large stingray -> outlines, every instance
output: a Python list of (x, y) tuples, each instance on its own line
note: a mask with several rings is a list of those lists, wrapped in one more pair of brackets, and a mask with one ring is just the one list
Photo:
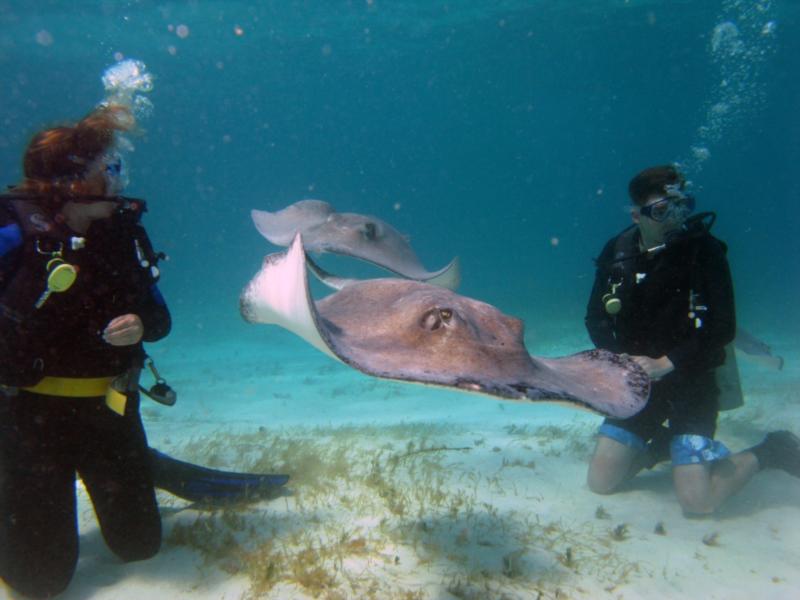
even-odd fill
[[(406, 238), (389, 224), (375, 217), (353, 213), (337, 213), (329, 203), (318, 200), (302, 200), (276, 212), (252, 210), (251, 215), (257, 230), (270, 242), (279, 246), (288, 246), (298, 232), (302, 234), (306, 251), (317, 253), (329, 252), (357, 258), (381, 267), (405, 278), (423, 281), (454, 290), (460, 282), (459, 262), (457, 258), (438, 271), (430, 272), (424, 268)], [(318, 278), (334, 289), (340, 289), (358, 280), (338, 277), (326, 272), (309, 259), (312, 270)]]
[(458, 295), (447, 289), (411, 280), (395, 279), (374, 279), (355, 283), (315, 303), (310, 295), (302, 242), (299, 233), (287, 251), (266, 256), (260, 271), (244, 289), (240, 299), (241, 314), (249, 322), (277, 324), (297, 334), (323, 352), (369, 375), (404, 381), (444, 386), (520, 401), (561, 401), (575, 404), (615, 417), (630, 417), (643, 407), (649, 395), (649, 378), (632, 360), (603, 350), (592, 350), (561, 358), (547, 359), (530, 356), (524, 345), (522, 321), (505, 315), (491, 305)]

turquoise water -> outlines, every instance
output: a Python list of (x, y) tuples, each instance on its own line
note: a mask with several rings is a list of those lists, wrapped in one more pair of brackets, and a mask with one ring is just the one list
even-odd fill
[[(799, 325), (792, 306), (800, 288), (795, 258), (799, 253), (796, 164), (800, 158), (800, 83), (795, 75), (800, 54), (800, 7), (791, 1), (627, 2), (328, 2), (67, 2), (29, 3), (0, 1), (0, 75), (5, 85), (0, 136), (0, 172), (8, 183), (19, 179), (19, 158), (29, 135), (42, 126), (83, 115), (102, 97), (100, 73), (120, 55), (144, 61), (157, 80), (150, 96), (155, 108), (131, 159), (131, 194), (147, 197), (151, 210), (146, 222), (154, 241), (172, 257), (162, 287), (175, 311), (213, 305), (236, 315), (236, 296), (269, 247), (250, 225), (249, 208), (276, 209), (305, 197), (323, 198), (342, 210), (376, 214), (409, 235), (425, 265), (437, 269), (457, 253), (463, 259), (463, 293), (485, 299), (512, 313), (534, 313), (582, 318), (595, 256), (605, 240), (626, 224), (626, 181), (643, 167), (687, 158), (700, 207), (720, 213), (715, 232), (729, 242), (741, 318), (761, 331)], [(698, 162), (693, 146), (710, 155)]]
[[(740, 323), (784, 355), (797, 357), (800, 236), (800, 178), (800, 3), (790, 0), (417, 1), (239, 2), (27, 2), (0, 0), (0, 79), (6, 88), (0, 103), (0, 173), (7, 184), (20, 180), (20, 156), (31, 134), (44, 127), (83, 116), (102, 98), (101, 73), (121, 57), (141, 59), (156, 78), (150, 99), (155, 107), (130, 157), (131, 194), (148, 199), (146, 224), (156, 247), (169, 254), (161, 286), (175, 319), (175, 335), (158, 346), (176, 351), (189, 339), (221, 344), (219, 360), (236, 360), (236, 340), (288, 340), (240, 321), (237, 296), (271, 248), (250, 223), (249, 209), (276, 210), (303, 198), (320, 198), (345, 211), (375, 214), (408, 235), (426, 268), (437, 270), (457, 254), (462, 260), (462, 292), (524, 317), (529, 330), (541, 330), (554, 343), (564, 336), (571, 351), (588, 342), (581, 325), (594, 270), (592, 260), (607, 239), (627, 225), (627, 181), (645, 166), (680, 161), (689, 176), (701, 209), (719, 213), (714, 232), (728, 243)], [(782, 380), (785, 403), (796, 402), (796, 391)], [(751, 388), (772, 390), (769, 372)], [(197, 385), (189, 363), (183, 389)], [(286, 352), (312, 351), (293, 341)]]

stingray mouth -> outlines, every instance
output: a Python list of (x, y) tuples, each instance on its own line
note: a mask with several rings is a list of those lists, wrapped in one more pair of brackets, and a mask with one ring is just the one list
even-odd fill
[(460, 381), (456, 383), (457, 387), (466, 391), (481, 392), (485, 392), (485, 387), (477, 382), (465, 381)]
[(598, 411), (589, 404), (565, 392), (544, 389), (522, 383), (484, 382), (474, 380), (460, 379), (453, 384), (458, 388), (465, 391), (488, 394), (499, 397), (514, 400), (547, 401), (565, 401)]
[(466, 379), (459, 379), (453, 384), (458, 388), (467, 391), (489, 394), (510, 399), (524, 399), (528, 397), (529, 387), (522, 384), (512, 384), (489, 382), (484, 382)]

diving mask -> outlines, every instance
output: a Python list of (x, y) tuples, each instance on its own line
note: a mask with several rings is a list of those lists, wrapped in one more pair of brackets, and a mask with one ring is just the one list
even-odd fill
[(127, 170), (125, 162), (119, 152), (112, 152), (103, 156), (102, 159), (104, 166), (103, 174), (106, 184), (106, 195), (119, 195), (129, 183)]
[(644, 206), (639, 209), (640, 214), (645, 216), (657, 222), (663, 222), (669, 218), (676, 221), (681, 221), (687, 217), (695, 209), (695, 200), (692, 195), (676, 194), (670, 194), (654, 202)]

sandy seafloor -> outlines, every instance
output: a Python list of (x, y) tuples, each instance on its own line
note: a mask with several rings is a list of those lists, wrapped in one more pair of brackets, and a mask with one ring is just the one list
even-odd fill
[[(686, 519), (677, 504), (667, 464), (638, 477), (628, 491), (609, 497), (594, 496), (585, 485), (585, 472), (599, 416), (547, 404), (515, 404), (479, 396), (374, 379), (338, 364), (288, 334), (271, 327), (199, 318), (178, 328), (170, 340), (149, 347), (160, 369), (181, 396), (172, 409), (146, 401), (142, 410), (151, 445), (178, 457), (222, 468), (291, 473), (288, 495), (258, 504), (213, 511), (201, 510), (160, 491), (165, 538), (160, 555), (145, 562), (123, 565), (104, 546), (88, 498), (79, 484), (81, 556), (77, 572), (64, 600), (105, 599), (375, 598), (379, 599), (624, 598), (788, 599), (800, 597), (800, 481), (780, 471), (762, 472), (713, 518)], [(780, 428), (800, 429), (797, 407), (800, 371), (796, 345), (770, 337), (774, 350), (787, 358), (783, 372), (739, 359), (747, 405), (721, 417), (718, 436), (735, 451), (759, 441), (765, 431)], [(549, 322), (541, 335), (528, 331), (526, 339), (533, 354), (556, 356), (586, 348), (588, 340), (578, 324)]]

